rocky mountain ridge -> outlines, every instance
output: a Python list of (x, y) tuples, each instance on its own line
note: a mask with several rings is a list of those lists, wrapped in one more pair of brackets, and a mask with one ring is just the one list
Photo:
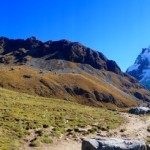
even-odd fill
[(25, 40), (19, 39), (15, 40), (11, 40), (7, 38), (0, 38), (0, 62), (5, 64), (14, 63), (25, 63), (32, 58), (38, 58), (43, 57), (48, 55), (50, 57), (46, 58), (48, 60), (53, 59), (57, 59), (69, 61), (77, 63), (86, 64), (90, 64), (93, 68), (98, 69), (103, 69), (109, 71), (115, 72), (116, 73), (120, 73), (121, 71), (119, 67), (115, 62), (116, 61), (109, 60), (101, 53), (88, 48), (77, 42), (73, 42), (66, 40), (55, 41), (51, 41), (43, 42), (38, 40), (34, 37), (31, 37)]

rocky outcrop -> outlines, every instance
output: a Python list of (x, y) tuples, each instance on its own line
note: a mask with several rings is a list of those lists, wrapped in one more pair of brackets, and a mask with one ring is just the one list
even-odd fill
[(131, 108), (129, 111), (129, 113), (138, 115), (143, 114), (150, 113), (150, 108), (146, 107), (133, 107), (135, 108)]
[(120, 73), (121, 71), (119, 67), (118, 66), (115, 61), (111, 60), (108, 60), (107, 62), (107, 66), (108, 70), (116, 73)]
[(124, 139), (126, 140), (121, 139), (111, 138), (100, 138), (98, 139), (84, 139), (82, 143), (82, 150), (147, 150), (147, 147), (144, 141), (134, 140), (130, 140)]

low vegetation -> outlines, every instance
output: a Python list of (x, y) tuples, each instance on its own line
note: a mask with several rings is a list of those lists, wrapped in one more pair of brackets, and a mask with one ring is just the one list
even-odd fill
[(91, 128), (87, 130), (86, 134), (95, 132), (97, 130), (106, 130), (118, 127), (123, 121), (123, 119), (117, 113), (108, 111), (108, 110), (100, 108), (94, 108), (86, 106), (81, 105), (71, 102), (55, 99), (44, 98), (36, 96), (30, 96), (26, 94), (22, 94), (20, 93), (14, 92), (0, 88), (0, 149), (4, 150), (13, 149), (17, 149), (18, 147), (26, 142), (31, 146), (38, 146), (42, 143), (50, 144), (54, 141), (52, 141), (53, 137), (58, 137), (63, 134), (64, 135), (70, 134), (68, 135), (74, 136), (76, 132), (81, 132), (81, 128), (86, 128), (87, 126), (91, 126)]

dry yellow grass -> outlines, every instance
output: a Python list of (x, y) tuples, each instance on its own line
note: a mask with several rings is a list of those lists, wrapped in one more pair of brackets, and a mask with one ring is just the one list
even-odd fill
[[(46, 72), (42, 73), (38, 70), (25, 66), (15, 66), (11, 67), (1, 67), (0, 70), (0, 86), (9, 89), (16, 91), (21, 92), (47, 97), (64, 99), (80, 103), (80, 104), (84, 104), (94, 106), (102, 106), (111, 107), (120, 106), (118, 107), (132, 106), (137, 104), (137, 102), (129, 98), (121, 93), (111, 86), (99, 79), (93, 76), (91, 76), (85, 73), (79, 74), (55, 74), (51, 72)], [(105, 103), (102, 98), (102, 100), (97, 101), (93, 91), (97, 91), (100, 95), (101, 93), (101, 97), (108, 97), (107, 100), (108, 99), (107, 103)], [(75, 93), (73, 89), (77, 88), (86, 93)], [(68, 93), (65, 88), (70, 88), (68, 89), (72, 90), (72, 94)], [(113, 101), (109, 101), (108, 95), (114, 98), (114, 100)]]

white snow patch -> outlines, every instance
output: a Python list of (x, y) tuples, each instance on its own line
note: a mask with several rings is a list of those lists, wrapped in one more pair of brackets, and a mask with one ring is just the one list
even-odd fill
[(127, 72), (132, 72), (133, 70), (137, 70), (140, 65), (141, 64), (135, 64), (131, 66), (127, 69)]
[(146, 69), (144, 70), (143, 70), (141, 75), (142, 79), (139, 81), (141, 82), (147, 79), (148, 78), (149, 80), (150, 76), (150, 69)]
[(141, 56), (142, 60), (143, 60), (147, 59), (150, 63), (150, 49), (149, 48), (145, 50), (145, 51)]

